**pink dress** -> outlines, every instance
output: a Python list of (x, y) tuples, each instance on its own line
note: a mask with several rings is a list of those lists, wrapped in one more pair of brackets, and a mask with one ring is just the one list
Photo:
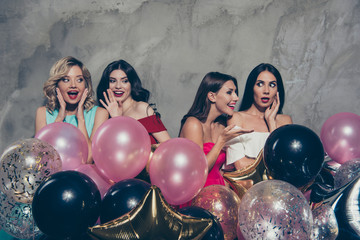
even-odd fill
[[(222, 150), (219, 155), (213, 167), (209, 173), (204, 186), (203, 188), (207, 186), (214, 185), (221, 185), (225, 186), (225, 182), (223, 177), (220, 172), (221, 166), (225, 163), (226, 159), (226, 155), (225, 151)], [(208, 142), (203, 144), (203, 150), (206, 156), (215, 144), (211, 142)], [(192, 200), (189, 201), (189, 202), (182, 204), (174, 208), (180, 209), (184, 207), (192, 206), (191, 205)]]
[[(226, 159), (226, 155), (225, 151), (222, 150), (219, 155), (213, 167), (209, 173), (206, 181), (204, 187), (211, 185), (221, 185), (225, 186), (225, 182), (223, 177), (220, 172), (220, 170), (223, 164), (225, 163)], [(215, 144), (211, 142), (208, 142), (203, 144), (203, 150), (206, 155), (207, 155)]]

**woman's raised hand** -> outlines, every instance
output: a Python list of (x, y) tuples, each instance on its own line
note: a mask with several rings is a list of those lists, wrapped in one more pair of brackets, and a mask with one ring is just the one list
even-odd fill
[(79, 121), (79, 119), (83, 120), (84, 118), (84, 113), (83, 115), (84, 108), (84, 104), (88, 94), (88, 90), (87, 87), (84, 91), (82, 96), (80, 100), (78, 105), (77, 110), (76, 116)]
[(275, 122), (277, 114), (279, 109), (280, 103), (279, 93), (277, 91), (277, 94), (273, 102), (266, 110), (264, 116), (270, 131), (270, 132), (276, 129), (276, 122)]
[(104, 96), (105, 102), (104, 101), (100, 99), (100, 102), (109, 113), (111, 117), (122, 116), (123, 111), (122, 106), (122, 102), (120, 101), (116, 101), (114, 94), (110, 89), (107, 89), (107, 95), (106, 92), (103, 92)]
[(220, 136), (221, 138), (224, 142), (225, 143), (233, 138), (246, 133), (250, 133), (254, 131), (254, 129), (246, 129), (236, 126), (234, 125), (236, 124), (231, 124), (225, 128)]
[(59, 112), (56, 118), (55, 122), (63, 122), (66, 116), (66, 102), (65, 102), (61, 93), (59, 89), (60, 88), (56, 88), (57, 98), (60, 106), (59, 108)]

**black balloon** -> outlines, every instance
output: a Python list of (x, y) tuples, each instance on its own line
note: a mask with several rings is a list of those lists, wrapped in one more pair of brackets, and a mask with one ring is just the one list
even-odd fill
[(311, 183), (319, 173), (324, 163), (324, 149), (319, 137), (314, 132), (308, 128), (300, 125), (292, 124), (280, 127), (272, 132), (269, 136), (264, 147), (264, 161), (268, 175), (274, 179), (283, 180), (297, 187), (303, 187)]
[(209, 229), (207, 233), (203, 238), (203, 239), (210, 240), (224, 240), (224, 236), (222, 228), (220, 223), (218, 219), (212, 214), (207, 210), (200, 207), (194, 206), (189, 206), (180, 209), (179, 212), (180, 213), (188, 216), (200, 218), (205, 218), (212, 219), (213, 223), (211, 228)]
[(101, 223), (105, 223), (109, 221), (117, 218), (131, 211), (143, 198), (152, 185), (142, 180), (138, 179), (127, 179), (118, 182), (109, 188), (102, 201), (101, 208), (100, 217)]
[(101, 199), (99, 191), (95, 183), (86, 175), (82, 173), (74, 171), (63, 171), (51, 175), (47, 180), (40, 184), (34, 195), (32, 206), (34, 220), (41, 231), (51, 238), (62, 239), (81, 239), (83, 234), (87, 231), (88, 227), (93, 226), (96, 222), (99, 216)]

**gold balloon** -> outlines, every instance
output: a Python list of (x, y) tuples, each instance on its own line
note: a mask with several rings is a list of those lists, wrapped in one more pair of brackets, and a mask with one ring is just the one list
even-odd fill
[(212, 226), (212, 220), (204, 218), (196, 218), (182, 215), (174, 210), (164, 199), (159, 189), (153, 185), (138, 205), (127, 214), (101, 225), (99, 225), (89, 228), (88, 234), (95, 239), (103, 240), (138, 239), (146, 240), (155, 239), (159, 240), (164, 239), (201, 239)]
[(223, 176), (224, 178), (241, 199), (247, 190), (255, 184), (264, 180), (268, 180), (268, 176), (266, 175), (266, 171), (263, 160), (263, 151), (262, 149), (253, 163), (241, 169), (235, 171), (229, 172), (225, 172)]

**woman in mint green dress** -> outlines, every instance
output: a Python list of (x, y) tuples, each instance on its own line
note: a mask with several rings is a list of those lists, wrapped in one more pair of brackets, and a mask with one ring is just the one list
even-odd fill
[(64, 122), (69, 123), (77, 127), (83, 134), (88, 143), (89, 151), (89, 155), (87, 163), (92, 163), (91, 144), (92, 137), (96, 130), (102, 123), (108, 119), (108, 112), (103, 108), (95, 106), (95, 101), (93, 98), (93, 90), (90, 73), (83, 63), (73, 57), (69, 56), (61, 59), (52, 66), (49, 79), (44, 83), (43, 91), (46, 98), (46, 105), (38, 108), (36, 114), (35, 133), (48, 124), (56, 122)]

